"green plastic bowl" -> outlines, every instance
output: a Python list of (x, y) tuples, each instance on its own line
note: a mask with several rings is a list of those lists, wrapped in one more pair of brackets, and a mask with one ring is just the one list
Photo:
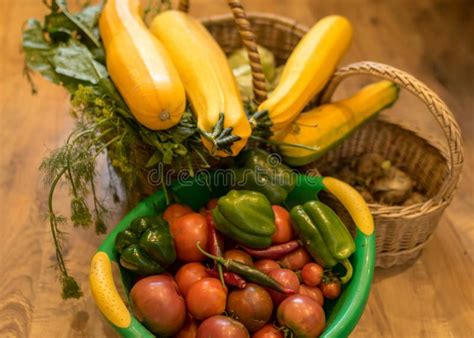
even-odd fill
[[(314, 177), (299, 175), (295, 190), (290, 194), (285, 202), (286, 206), (290, 207), (314, 199), (321, 190), (328, 190), (332, 193), (345, 205), (355, 221), (357, 228), (355, 240), (356, 250), (351, 259), (354, 271), (351, 281), (343, 286), (341, 297), (335, 301), (326, 301), (324, 307), (328, 324), (320, 337), (347, 337), (357, 324), (364, 310), (369, 294), (374, 269), (375, 255), (375, 236), (373, 230), (373, 222), (366, 205), (356, 207), (349, 205), (354, 201), (363, 201), (359, 194), (347, 185), (333, 178)], [(163, 212), (166, 207), (166, 195), (161, 189), (141, 202), (120, 221), (100, 246), (91, 263), (90, 280), (91, 291), (99, 309), (112, 326), (124, 337), (155, 337), (133, 315), (128, 309), (118, 293), (112, 275), (111, 262), (118, 262), (118, 255), (114, 247), (115, 238), (118, 232), (122, 231), (137, 217), (157, 214)], [(211, 198), (224, 195), (229, 189), (222, 183), (224, 179), (215, 173), (205, 176), (199, 176), (193, 179), (179, 181), (172, 185), (171, 189), (175, 200), (184, 203), (197, 210), (204, 205)], [(128, 295), (135, 277), (125, 269), (120, 268), (122, 283)], [(370, 224), (359, 224), (351, 211), (355, 209), (356, 213), (361, 211), (368, 214), (370, 219), (366, 218), (364, 222)], [(334, 182), (336, 187), (332, 188)]]

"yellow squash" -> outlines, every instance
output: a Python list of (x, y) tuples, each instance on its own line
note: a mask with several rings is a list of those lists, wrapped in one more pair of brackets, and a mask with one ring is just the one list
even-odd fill
[(337, 65), (349, 46), (352, 38), (352, 28), (350, 23), (346, 18), (339, 16), (328, 16), (317, 22), (302, 39), (291, 54), (284, 68), (279, 82), (275, 89), (259, 107), (252, 123), (258, 127), (260, 117), (264, 118), (262, 122), (270, 120), (272, 133), (277, 134), (295, 120), (305, 107), (323, 88), (334, 71)]
[(198, 126), (201, 131), (203, 144), (212, 154), (223, 157), (237, 155), (246, 144), (251, 133), (251, 128), (245, 113), (238, 88), (224, 53), (220, 47), (203, 25), (195, 19), (182, 12), (170, 10), (162, 13), (154, 18), (150, 26), (150, 30), (163, 44), (171, 56), (182, 80), (196, 118)]
[(99, 25), (101, 37), (105, 47), (107, 68), (111, 78), (134, 116), (144, 126), (153, 130), (164, 130), (176, 125), (180, 120), (185, 109), (186, 101), (184, 87), (168, 53), (156, 37), (151, 34), (145, 25), (140, 15), (140, 0), (108, 0), (105, 5), (100, 18)]
[(389, 107), (397, 100), (399, 87), (390, 81), (383, 80), (367, 86), (362, 89), (350, 98), (343, 100), (319, 106), (302, 114), (283, 132), (284, 136), (281, 138), (281, 142), (285, 143), (302, 145), (315, 148), (315, 151), (289, 146), (280, 146), (280, 150), (285, 162), (290, 165), (295, 166), (300, 166), (305, 165), (315, 160), (324, 154), (330, 149), (337, 145), (347, 137), (362, 124), (382, 110)]

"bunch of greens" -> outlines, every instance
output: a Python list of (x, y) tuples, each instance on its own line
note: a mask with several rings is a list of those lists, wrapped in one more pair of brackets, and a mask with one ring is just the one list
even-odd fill
[[(55, 190), (61, 182), (67, 182), (71, 193), (71, 223), (78, 227), (88, 227), (93, 223), (97, 234), (106, 233), (105, 218), (107, 210), (98, 197), (94, 183), (96, 158), (107, 150), (112, 165), (119, 173), (127, 190), (131, 191), (137, 179), (137, 172), (143, 169), (143, 164), (133, 160), (137, 144), (142, 144), (153, 151), (145, 167), (151, 167), (159, 163), (170, 165), (187, 162), (192, 173), (191, 153), (201, 155), (203, 166), (207, 165), (205, 158), (208, 154), (203, 154), (198, 131), (194, 118), (188, 109), (178, 125), (165, 131), (156, 132), (145, 128), (136, 121), (110, 79), (105, 64), (104, 51), (98, 31), (98, 20), (103, 4), (84, 6), (80, 12), (74, 13), (69, 11), (65, 0), (43, 1), (50, 10), (43, 23), (35, 19), (28, 20), (24, 27), (22, 44), (25, 57), (25, 74), (35, 94), (36, 88), (32, 80), (32, 72), (37, 72), (50, 81), (66, 88), (70, 94), (76, 125), (63, 146), (51, 152), (41, 165), (46, 181), (50, 188), (48, 202), (48, 215), (55, 247), (63, 298), (79, 298), (82, 294), (79, 286), (67, 269), (62, 253), (63, 233), (60, 227), (66, 223), (67, 219), (55, 211), (53, 204)], [(167, 1), (150, 2), (145, 13), (157, 12)]]

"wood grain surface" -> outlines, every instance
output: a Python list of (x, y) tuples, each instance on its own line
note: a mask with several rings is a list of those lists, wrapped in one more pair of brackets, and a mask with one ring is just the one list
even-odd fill
[[(466, 156), (464, 169), (457, 195), (443, 217), (432, 239), (416, 262), (386, 270), (376, 270), (373, 287), (366, 310), (352, 337), (474, 337), (474, 195), (474, 120), (474, 2), (467, 0), (337, 0), (330, 1), (308, 0), (248, 0), (242, 2), (249, 11), (270, 12), (288, 16), (308, 26), (324, 15), (336, 13), (347, 16), (353, 23), (355, 30), (354, 42), (343, 64), (361, 60), (372, 60), (390, 64), (409, 72), (425, 82), (443, 98), (454, 113), (462, 128)], [(33, 97), (22, 74), (23, 58), (20, 52), (20, 32), (22, 23), (29, 17), (42, 17), (46, 10), (40, 0), (0, 0), (0, 214), (2, 218), (0, 225), (0, 337), (116, 337), (115, 333), (101, 317), (91, 298), (87, 282), (89, 261), (104, 236), (95, 236), (92, 231), (68, 228), (66, 255), (70, 270), (78, 279), (84, 291), (84, 297), (79, 300), (62, 301), (54, 267), (55, 259), (48, 224), (44, 216), (47, 193), (37, 169), (44, 155), (63, 142), (73, 123), (68, 113), (68, 96), (64, 90), (36, 77), (40, 93)], [(414, 98), (405, 93), (390, 114), (415, 124), (428, 134), (440, 135), (436, 125), (424, 107)], [(226, 1), (192, 0), (191, 13), (197, 16), (227, 13)], [(67, 192), (63, 191), (57, 197), (57, 208), (66, 212), (68, 208)], [(353, 91), (359, 80), (353, 80), (344, 85), (341, 93)], [(108, 179), (106, 170), (100, 170), (102, 193)], [(123, 210), (117, 205), (111, 223), (119, 218)]]

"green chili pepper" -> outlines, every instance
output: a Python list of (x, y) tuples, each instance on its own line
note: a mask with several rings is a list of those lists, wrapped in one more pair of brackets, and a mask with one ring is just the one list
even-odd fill
[(293, 227), (299, 238), (310, 254), (318, 263), (327, 268), (331, 268), (340, 262), (345, 268), (347, 273), (340, 279), (343, 284), (347, 283), (352, 277), (352, 266), (348, 259), (355, 250), (355, 244), (351, 235), (346, 227), (334, 211), (330, 207), (319, 201), (310, 201), (301, 206), (295, 206), (290, 213)]
[(242, 191), (232, 190), (218, 200), (217, 207), (213, 209), (212, 214), (217, 230), (238, 242), (252, 248), (264, 248), (271, 245), (271, 238), (276, 229), (274, 222), (274, 214), (270, 203), (264, 195), (258, 192), (240, 190)]
[(233, 169), (235, 180), (233, 188), (238, 189), (257, 191), (265, 195), (272, 204), (279, 204), (286, 200), (288, 193), (294, 189), (296, 182), (296, 175), (290, 168), (280, 162), (278, 157), (273, 157), (265, 151), (260, 149), (249, 149), (240, 154), (237, 160), (242, 166), (241, 168)]
[(158, 274), (164, 272), (166, 267), (173, 263), (176, 258), (176, 254), (173, 240), (167, 222), (160, 216), (152, 217), (140, 217), (134, 220), (128, 228), (118, 233), (115, 242), (115, 247), (120, 255), (120, 264), (125, 268), (141, 275), (145, 275)]
[(196, 245), (199, 250), (207, 257), (214, 260), (223, 265), (226, 269), (230, 271), (238, 274), (248, 280), (257, 284), (268, 287), (283, 293), (289, 294), (293, 294), (296, 292), (294, 290), (288, 289), (281, 286), (276, 280), (264, 273), (254, 268), (235, 260), (230, 259), (226, 259), (212, 255), (207, 252), (201, 248), (199, 241)]

